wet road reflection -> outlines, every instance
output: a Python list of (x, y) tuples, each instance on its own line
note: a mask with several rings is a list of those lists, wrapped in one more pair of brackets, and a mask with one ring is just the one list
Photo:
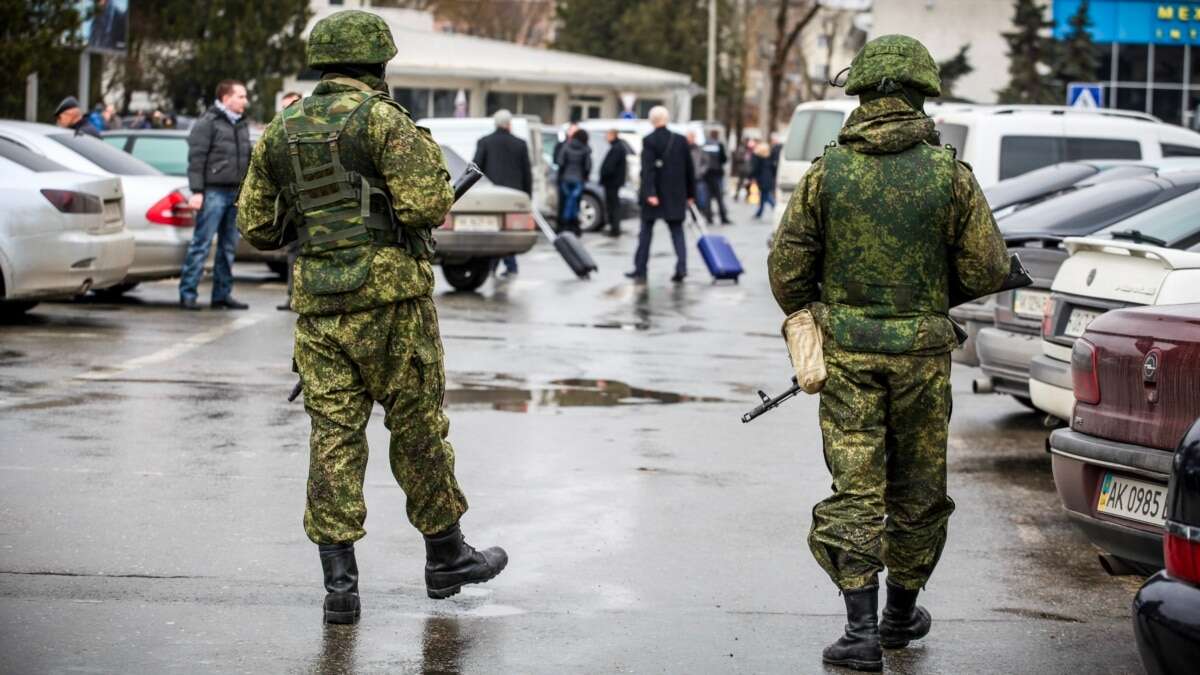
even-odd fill
[(564, 407), (614, 406), (692, 403), (721, 403), (723, 399), (636, 387), (616, 380), (574, 378), (553, 380), (543, 385), (518, 386), (508, 383), (521, 381), (514, 378), (497, 375), (490, 380), (466, 381), (459, 387), (446, 390), (445, 402), (449, 406), (486, 406), (496, 410), (511, 412), (528, 412), (541, 408)]
[(455, 617), (436, 616), (425, 619), (422, 641), (422, 672), (427, 675), (442, 674), (456, 674), (461, 672), (465, 640), (459, 622)]
[(322, 643), (322, 650), (309, 670), (310, 674), (333, 675), (349, 674), (359, 672), (356, 649), (358, 640), (358, 625), (341, 625), (323, 624)]

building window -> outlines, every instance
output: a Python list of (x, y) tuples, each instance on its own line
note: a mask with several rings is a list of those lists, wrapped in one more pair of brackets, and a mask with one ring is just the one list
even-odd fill
[(1147, 102), (1146, 90), (1144, 86), (1139, 87), (1122, 87), (1118, 88), (1114, 100), (1116, 108), (1134, 111), (1145, 111)]
[(514, 114), (529, 116), (535, 116), (545, 123), (554, 123), (555, 96), (551, 94), (538, 94), (507, 92), (489, 92), (486, 97), (485, 114), (490, 116), (502, 108), (507, 109)]
[(430, 116), (429, 106), (430, 90), (426, 89), (422, 89), (402, 88), (398, 87), (393, 89), (392, 97), (402, 106), (416, 119)]
[(469, 91), (454, 89), (442, 89), (408, 88), (397, 87), (392, 90), (393, 99), (399, 103), (416, 119), (428, 117), (454, 117), (456, 112), (456, 102), (459, 92), (462, 91), (468, 103), (466, 111), (469, 115)]
[(1179, 125), (1183, 123), (1183, 91), (1178, 89), (1171, 89), (1155, 88), (1153, 92), (1151, 113), (1168, 123)]
[(501, 109), (507, 109), (510, 113), (519, 114), (519, 94), (504, 92), (490, 92), (486, 94), (485, 109), (485, 115), (491, 116)]
[(665, 104), (662, 100), (652, 99), (640, 99), (636, 102), (635, 109), (635, 115), (639, 118), (644, 119), (648, 118), (650, 109), (656, 106), (663, 105)]
[(1148, 46), (1143, 44), (1120, 44), (1118, 54), (1118, 67), (1117, 80), (1124, 82), (1145, 82), (1148, 74)]
[(575, 121), (600, 118), (602, 114), (602, 108), (603, 96), (587, 96), (579, 95), (571, 98), (568, 104), (569, 116), (570, 121)]
[(1155, 83), (1168, 83), (1177, 84), (1182, 83), (1184, 75), (1183, 71), (1184, 61), (1184, 47), (1180, 45), (1155, 45), (1154, 54), (1154, 65), (1153, 78)]
[(464, 96), (465, 102), (465, 107), (464, 116), (469, 113), (469, 93), (464, 90), (452, 89), (432, 89), (432, 117), (454, 117), (456, 114), (456, 102), (461, 91)]

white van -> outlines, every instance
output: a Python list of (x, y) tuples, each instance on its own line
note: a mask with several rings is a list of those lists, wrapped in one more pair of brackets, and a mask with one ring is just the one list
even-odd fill
[[(1052, 106), (992, 106), (926, 103), (926, 111), (935, 121), (943, 143), (955, 146), (960, 159), (970, 164), (980, 185), (985, 189), (1001, 180), (1064, 161), (1098, 159), (1121, 160), (1157, 160), (1165, 157), (1200, 156), (1200, 134), (1181, 127), (1165, 124), (1152, 115), (1115, 109), (1085, 110)], [(783, 147), (778, 174), (781, 204), (786, 204), (800, 179), (829, 142), (835, 140), (846, 118), (859, 104), (855, 97), (799, 104), (794, 112)], [(782, 217), (783, 209), (777, 209), (777, 219)]]
[(1132, 306), (1181, 304), (1200, 302), (1200, 243), (1184, 250), (1097, 237), (1065, 239), (1064, 245), (1071, 255), (1061, 266), (1053, 282), (1051, 299), (1045, 303), (1042, 331), (1042, 354), (1035, 357), (1030, 367), (1030, 395), (1034, 406), (1061, 420), (1070, 420), (1075, 402), (1072, 385), (1071, 364), (1073, 346), (1092, 320), (1109, 310)]

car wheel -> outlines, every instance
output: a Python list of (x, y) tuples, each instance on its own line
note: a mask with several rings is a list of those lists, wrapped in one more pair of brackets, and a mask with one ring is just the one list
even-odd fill
[(590, 231), (595, 227), (602, 222), (603, 207), (599, 199), (593, 195), (584, 193), (581, 197), (579, 211), (579, 221), (580, 229), (584, 231)]
[(116, 299), (122, 296), (126, 293), (132, 290), (140, 284), (136, 281), (124, 282), (107, 288), (94, 290), (95, 295), (101, 298), (110, 299)]
[(284, 279), (286, 279), (288, 274), (288, 266), (286, 261), (267, 261), (266, 265), (271, 272)]
[(475, 291), (485, 283), (493, 267), (493, 260), (489, 258), (472, 258), (464, 263), (456, 264), (442, 264), (443, 274), (449, 284), (458, 291)]
[(37, 305), (38, 301), (0, 301), (0, 319), (5, 318), (15, 318), (24, 314)]

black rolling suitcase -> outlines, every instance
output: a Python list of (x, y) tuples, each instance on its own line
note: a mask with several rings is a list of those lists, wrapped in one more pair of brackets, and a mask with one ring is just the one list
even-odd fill
[(591, 273), (597, 271), (598, 267), (578, 237), (573, 232), (555, 233), (542, 216), (535, 208), (532, 214), (539, 228), (550, 240), (563, 259), (577, 276), (582, 279), (588, 279)]

